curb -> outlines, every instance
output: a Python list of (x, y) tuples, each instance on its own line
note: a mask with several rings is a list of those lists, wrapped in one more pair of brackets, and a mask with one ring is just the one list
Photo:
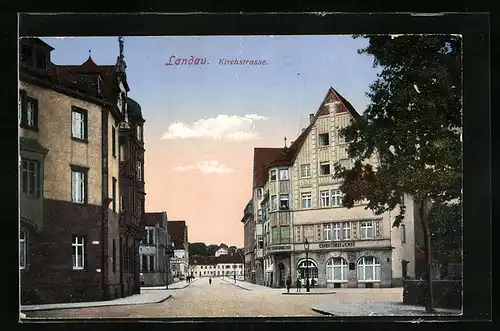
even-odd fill
[(336, 294), (336, 292), (294, 292), (286, 293), (288, 292), (283, 292), (282, 295), (321, 295)]
[(222, 280), (228, 284), (231, 284), (232, 285), (248, 291), (252, 291), (252, 290), (239, 285), (236, 283), (232, 283), (224, 280)]
[[(35, 308), (23, 309), (21, 306), (21, 312), (43, 311), (59, 310), (72, 309), (80, 309), (95, 308), (108, 307), (129, 306), (138, 305), (157, 304), (162, 303), (171, 298), (172, 296), (173, 295), (168, 295), (167, 297), (158, 301), (149, 302), (133, 303), (121, 303), (115, 304), (95, 305), (85, 306), (73, 307), (69, 307), (47, 308), (41, 308), (37, 309)], [(24, 313), (25, 317), (21, 317), (26, 319), (26, 316)]]
[(322, 310), (316, 308), (312, 308), (313, 311), (320, 314), (328, 316), (337, 316), (333, 314)]
[(183, 289), (189, 286), (193, 283), (197, 281), (199, 279), (195, 279), (195, 280), (190, 283), (189, 283), (182, 287), (176, 288), (167, 288), (164, 290), (178, 290)]

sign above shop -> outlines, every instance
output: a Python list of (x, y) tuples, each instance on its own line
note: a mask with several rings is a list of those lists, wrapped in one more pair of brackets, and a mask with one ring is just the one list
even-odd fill
[(352, 242), (334, 242), (324, 243), (320, 243), (319, 246), (320, 249), (335, 248), (350, 248), (355, 246), (355, 243), (351, 241)]
[(273, 245), (268, 247), (268, 251), (290, 251), (292, 250), (292, 246), (290, 245)]

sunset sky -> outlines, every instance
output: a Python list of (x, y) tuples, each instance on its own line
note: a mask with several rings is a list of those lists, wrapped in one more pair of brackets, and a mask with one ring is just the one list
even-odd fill
[[(200, 241), (209, 244), (225, 244), (243, 247), (243, 209), (252, 196), (252, 163), (254, 147), (282, 147), (285, 135), (289, 142), (294, 140), (308, 123), (308, 115), (316, 111), (330, 86), (336, 89), (362, 114), (369, 100), (365, 95), (376, 76), (377, 70), (372, 67), (373, 57), (357, 54), (357, 49), (365, 47), (368, 41), (347, 36), (277, 36), (255, 37), (222, 36), (214, 37), (124, 37), (124, 52), (130, 89), (129, 96), (140, 103), (145, 121), (145, 147), (146, 212), (166, 211), (170, 220), (183, 220), (187, 222), (190, 242)], [(109, 38), (41, 38), (55, 49), (52, 53), (52, 62), (59, 65), (80, 64), (87, 60), (90, 49), (93, 61), (99, 65), (115, 64), (119, 50), (117, 37)], [(166, 66), (172, 56), (179, 58), (206, 58), (208, 64), (195, 66), (184, 65)], [(220, 58), (247, 60), (266, 60), (268, 65), (218, 65)]]

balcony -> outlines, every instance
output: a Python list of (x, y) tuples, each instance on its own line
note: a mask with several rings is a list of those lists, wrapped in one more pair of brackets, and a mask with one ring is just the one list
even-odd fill
[(291, 219), (291, 211), (287, 210), (285, 211), (280, 211), (274, 212), (269, 215), (271, 226), (275, 226), (290, 225)]

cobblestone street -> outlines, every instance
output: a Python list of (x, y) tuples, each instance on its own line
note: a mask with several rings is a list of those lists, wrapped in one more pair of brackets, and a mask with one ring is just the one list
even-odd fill
[(172, 297), (162, 303), (120, 306), (50, 310), (44, 311), (26, 311), (27, 318), (98, 318), (102, 317), (115, 318), (199, 317), (248, 317), (271, 316), (275, 317), (312, 316), (324, 316), (313, 311), (311, 307), (322, 304), (355, 303), (386, 301), (402, 301), (402, 288), (376, 289), (335, 289), (335, 293), (329, 294), (307, 295), (283, 295), (284, 289), (273, 289), (269, 288), (249, 291), (220, 279), (214, 279), (211, 286), (206, 278), (199, 278), (186, 289), (168, 290)]

